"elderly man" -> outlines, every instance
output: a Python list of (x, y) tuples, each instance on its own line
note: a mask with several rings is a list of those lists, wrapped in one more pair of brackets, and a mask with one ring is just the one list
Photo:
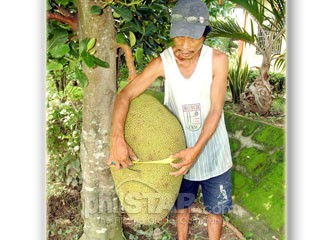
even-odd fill
[(126, 142), (124, 136), (124, 126), (130, 102), (150, 86), (160, 76), (165, 78), (165, 92), (164, 103), (176, 116), (180, 121), (183, 127), (187, 143), (187, 148), (177, 153), (173, 153), (172, 157), (181, 159), (181, 162), (171, 165), (178, 170), (170, 174), (174, 176), (184, 175), (179, 195), (175, 203), (178, 239), (188, 239), (188, 234), (190, 215), (190, 208), (196, 197), (200, 185), (203, 194), (204, 206), (208, 214), (207, 218), (209, 239), (220, 239), (222, 230), (222, 215), (228, 212), (232, 205), (231, 190), (231, 176), (232, 161), (228, 137), (224, 121), (223, 109), (225, 93), (227, 88), (228, 58), (224, 53), (204, 45), (204, 40), (210, 30), (209, 23), (209, 12), (205, 4), (200, 0), (179, 0), (172, 10), (170, 36), (173, 40), (174, 45), (162, 52), (160, 56), (152, 60), (139, 75), (126, 86), (119, 94), (116, 99), (113, 116), (112, 133), (112, 145), (108, 164), (114, 163), (117, 169), (128, 167), (136, 157), (130, 146)]

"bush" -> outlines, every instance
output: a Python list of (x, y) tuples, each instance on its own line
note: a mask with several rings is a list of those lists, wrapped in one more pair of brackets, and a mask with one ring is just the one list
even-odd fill
[[(64, 93), (61, 92), (49, 95), (47, 101), (47, 154), (48, 158), (47, 167), (47, 180), (53, 182), (63, 182), (69, 186), (77, 186), (82, 183), (80, 160), (80, 143), (82, 119), (82, 104), (80, 99), (82, 98), (82, 89), (77, 87), (73, 87)], [(67, 93), (71, 95), (64, 95)]]
[(235, 64), (231, 65), (228, 75), (229, 85), (231, 91), (232, 97), (234, 103), (240, 103), (240, 96), (245, 90), (248, 82), (249, 72), (249, 68), (247, 64), (246, 63), (243, 67), (242, 64), (242, 59), (240, 56), (239, 60), (237, 60)]
[[(286, 79), (284, 74), (279, 73), (269, 72), (269, 82), (272, 87), (272, 90), (274, 94), (283, 94), (285, 91), (285, 85)], [(259, 75), (259, 71), (255, 69), (251, 69), (249, 75), (249, 83), (252, 83)]]
[(284, 75), (280, 73), (269, 72), (269, 81), (270, 83), (273, 87), (273, 93), (277, 94), (281, 94), (284, 93), (285, 89), (285, 82), (286, 80)]

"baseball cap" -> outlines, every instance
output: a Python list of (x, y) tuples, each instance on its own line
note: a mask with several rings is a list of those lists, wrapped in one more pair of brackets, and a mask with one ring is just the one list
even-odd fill
[(209, 12), (207, 7), (205, 3), (200, 0), (178, 0), (174, 7), (172, 11), (171, 19), (171, 23), (170, 36), (172, 38), (181, 36), (185, 36), (190, 37), (196, 39), (200, 38), (203, 34), (205, 29), (209, 24)]

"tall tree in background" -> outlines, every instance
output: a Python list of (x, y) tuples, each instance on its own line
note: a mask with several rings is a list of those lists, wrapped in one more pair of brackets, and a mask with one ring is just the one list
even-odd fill
[(261, 115), (267, 114), (270, 110), (272, 101), (272, 92), (270, 84), (268, 80), (271, 62), (275, 54), (273, 54), (273, 49), (280, 39), (285, 39), (286, 31), (286, 21), (285, 17), (286, 11), (286, 5), (285, 0), (229, 0), (242, 8), (248, 12), (261, 31), (263, 41), (259, 41), (258, 32), (256, 32), (251, 21), (251, 28), (249, 32), (244, 29), (237, 23), (233, 20), (228, 18), (212, 22), (212, 31), (210, 32), (208, 37), (227, 37), (236, 40), (241, 40), (256, 47), (262, 55), (263, 59), (260, 67), (258, 67), (259, 71), (259, 75), (256, 80), (252, 83), (241, 97), (241, 102), (245, 111), (255, 112)]

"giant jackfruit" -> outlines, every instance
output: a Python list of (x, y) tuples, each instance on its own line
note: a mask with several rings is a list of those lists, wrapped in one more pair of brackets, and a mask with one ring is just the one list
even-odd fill
[[(168, 174), (176, 170), (168, 163), (153, 163), (149, 164), (135, 163), (132, 167), (118, 170), (111, 166), (111, 170), (115, 185), (120, 202), (129, 217), (138, 223), (147, 225), (156, 223), (164, 219), (171, 209), (178, 194), (182, 179), (182, 176), (175, 177)], [(146, 94), (142, 94), (131, 102), (128, 113), (125, 126), (125, 138), (139, 159), (139, 161), (155, 161), (167, 158), (171, 155), (184, 149), (186, 144), (183, 130), (177, 118), (164, 106), (156, 99), (150, 95)]]

